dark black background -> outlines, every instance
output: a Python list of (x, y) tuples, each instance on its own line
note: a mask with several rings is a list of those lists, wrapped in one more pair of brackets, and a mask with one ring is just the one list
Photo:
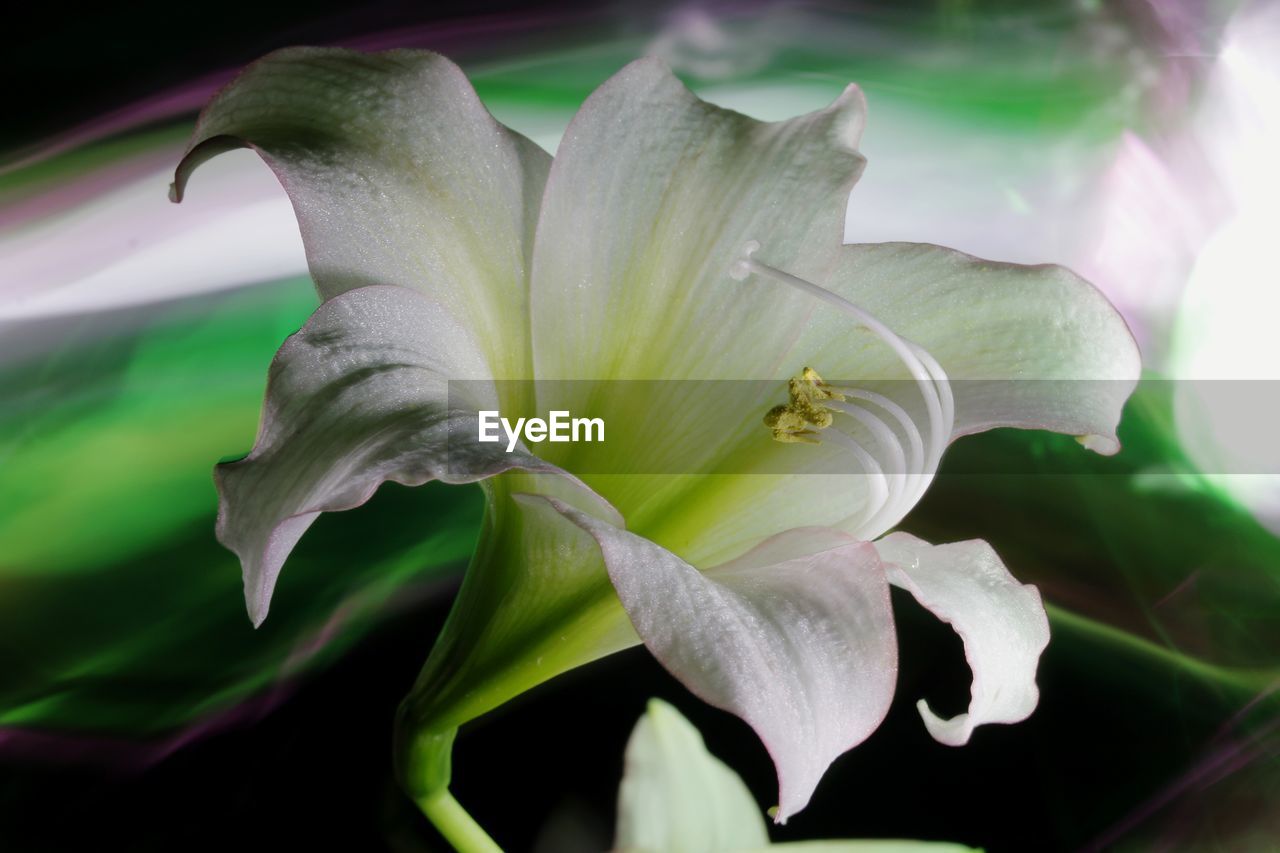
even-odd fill
[[(404, 46), (423, 46), (475, 58), (500, 53), (518, 43), (523, 51), (544, 43), (562, 49), (591, 39), (594, 33), (617, 33), (636, 28), (646, 32), (672, 3), (595, 3), (574, 1), (536, 4), (496, 0), (432, 2), (385, 0), (363, 3), (318, 0), (265, 3), (169, 3), (146, 0), (142, 2), (89, 4), (33, 3), (5, 10), (5, 49), (0, 59), (5, 85), (5, 118), (0, 124), (0, 151), (31, 143), (170, 87), (214, 73), (228, 73), (278, 47), (311, 44), (349, 44), (366, 36), (467, 22), (479, 25), (473, 32), (420, 41)], [(501, 35), (484, 35), (485, 22), (502, 24)], [(735, 8), (750, 8), (752, 3), (736, 3)]]
[[(446, 612), (443, 603), (401, 616), (334, 669), (320, 675), (259, 724), (198, 742), (140, 776), (62, 767), (10, 767), (5, 785), (7, 850), (128, 849), (132, 850), (331, 849), (419, 851), (444, 849), (429, 826), (396, 788), (391, 776), (390, 738), (393, 716)], [(912, 706), (922, 692), (944, 713), (962, 710), (968, 675), (959, 641), (947, 629), (895, 590), (903, 673), (889, 718), (870, 740), (834, 764), (812, 803), (777, 837), (903, 836), (965, 841), (995, 851), (1075, 849), (1088, 844), (1131, 810), (1143, 791), (1156, 792), (1184, 766), (1195, 744), (1212, 734), (1214, 720), (1179, 720), (1177, 734), (1157, 721), (1116, 660), (1089, 660), (1108, 651), (1051, 644), (1038, 679), (1046, 699), (1031, 719), (1019, 726), (982, 728), (968, 748), (951, 749), (930, 740)], [(695, 700), (642, 650), (632, 650), (559, 678), (464, 730), (455, 754), (454, 790), (462, 803), (509, 849), (603, 849), (607, 846), (625, 739), (650, 696), (665, 697), (701, 728), (711, 749), (743, 774), (762, 803), (774, 793), (772, 768), (759, 742), (744, 724)], [(1216, 703), (1187, 683), (1168, 682), (1189, 703)], [(574, 831), (557, 835), (556, 824)]]

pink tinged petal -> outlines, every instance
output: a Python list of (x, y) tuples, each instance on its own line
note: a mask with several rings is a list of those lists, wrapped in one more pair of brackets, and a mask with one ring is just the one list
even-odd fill
[(886, 580), (874, 547), (831, 531), (795, 530), (779, 535), (738, 559), (703, 572), (647, 539), (558, 504), (559, 511), (588, 531), (599, 542), (611, 580), (639, 636), (658, 660), (700, 698), (745, 720), (760, 736), (778, 769), (779, 787), (778, 823), (805, 807), (824, 772), (835, 758), (863, 741), (882, 722), (891, 701), (897, 669), (897, 650)]
[(488, 379), (488, 368), (469, 331), (442, 307), (412, 289), (379, 286), (352, 290), (321, 305), (301, 330), (286, 341), (272, 363), (259, 433), (252, 452), (241, 461), (218, 466), (215, 476), (220, 496), (217, 538), (241, 558), (248, 610), (255, 625), (263, 622), (281, 566), (302, 535), (321, 512), (351, 509), (366, 502), (381, 483), (389, 480), (413, 486), (434, 479), (466, 483), (512, 468), (553, 470), (521, 450), (508, 454), (503, 443), (447, 442), (452, 429), (474, 436), (476, 410), (498, 407), (491, 383), (468, 382), (451, 396), (448, 379)]
[(373, 54), (334, 48), (291, 48), (277, 51), (250, 65), (206, 106), (175, 176), (172, 197), (180, 201), (197, 166), (221, 152), (245, 146), (257, 151), (276, 174), (294, 206), (313, 279), (324, 299), (371, 283), (423, 289), (476, 331), (498, 376), (518, 379), (528, 373), (527, 275), (537, 214), (552, 158), (532, 142), (498, 123), (486, 110), (460, 68), (445, 58), (427, 51), (402, 50)]
[(955, 629), (963, 641), (973, 678), (969, 711), (945, 720), (933, 713), (923, 699), (916, 705), (931, 735), (942, 744), (958, 746), (966, 744), (976, 726), (991, 723), (1016, 723), (1030, 716), (1039, 698), (1035, 678), (1038, 661), (1049, 640), (1049, 623), (1037, 588), (1014, 579), (990, 545), (980, 539), (934, 546), (906, 533), (893, 533), (874, 544), (888, 568), (889, 582), (910, 592), (919, 603)]

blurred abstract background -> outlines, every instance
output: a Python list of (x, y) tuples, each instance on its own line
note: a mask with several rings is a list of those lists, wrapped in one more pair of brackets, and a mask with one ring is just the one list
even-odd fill
[[(211, 465), (249, 450), (271, 355), (317, 304), (288, 202), (266, 167), (242, 150), (203, 167), (181, 208), (167, 202), (167, 184), (200, 105), (244, 63), (285, 44), (433, 47), (461, 63), (495, 116), (552, 151), (579, 102), (630, 58), (656, 53), (704, 98), (767, 120), (822, 107), (853, 80), (868, 94), (867, 172), (850, 199), (847, 241), (931, 241), (999, 260), (1064, 263), (1091, 279), (1122, 309), (1143, 348), (1146, 376), (1122, 423), (1123, 453), (1103, 460), (1062, 437), (1001, 431), (960, 442), (906, 528), (934, 541), (986, 537), (1020, 578), (1038, 583), (1050, 605), (1055, 637), (1041, 666), (1041, 708), (1023, 725), (985, 729), (960, 751), (933, 743), (910, 706), (921, 695), (942, 711), (962, 709), (969, 687), (959, 640), (905, 597), (897, 598), (903, 666), (897, 700), (883, 729), (834, 766), (810, 807), (775, 838), (900, 837), (958, 841), (990, 850), (1267, 850), (1280, 848), (1280, 398), (1280, 276), (1272, 258), (1280, 224), (1280, 3), (1136, 0), (916, 0), (900, 3), (346, 4), (318, 1), (186, 11), (158, 1), (74, 14), (58, 5), (5, 14), (6, 108), (0, 150), (0, 850), (325, 848), (439, 850), (443, 844), (395, 787), (390, 764), (392, 719), (445, 616), (479, 528), (479, 489), (386, 487), (361, 510), (323, 516), (292, 558), (267, 624), (255, 632), (244, 614), (237, 561), (214, 541)], [(763, 806), (772, 802), (772, 766), (746, 725), (695, 700), (638, 649), (555, 680), (464, 730), (455, 758), (455, 792), (499, 841), (515, 850), (598, 850), (608, 847), (624, 742), (650, 695), (666, 697), (701, 728), (712, 750), (742, 774)]]

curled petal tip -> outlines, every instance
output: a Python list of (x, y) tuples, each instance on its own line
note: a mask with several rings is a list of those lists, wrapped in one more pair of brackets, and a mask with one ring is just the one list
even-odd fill
[(668, 75), (675, 76), (669, 63), (663, 58), (659, 56), (651, 54), (647, 54), (638, 58), (631, 63), (635, 68), (646, 68), (660, 71)]
[(865, 125), (867, 109), (867, 102), (863, 90), (855, 83), (849, 83), (828, 109), (840, 115), (840, 120), (836, 127), (837, 137), (846, 148), (856, 152), (860, 144)]
[(652, 55), (644, 55), (630, 62), (614, 74), (606, 84), (613, 83), (617, 85), (633, 85), (636, 79), (654, 78), (673, 83), (683, 89), (688, 89), (672, 69), (668, 62), (660, 57)]
[(1034, 586), (1021, 584), (1011, 575), (990, 544), (977, 540), (933, 546), (908, 534), (894, 533), (876, 542), (882, 558), (897, 569), (890, 574), (891, 583), (907, 590), (927, 609), (952, 626), (960, 636), (973, 677), (968, 710), (949, 719), (939, 718), (922, 699), (916, 706), (931, 737), (948, 746), (966, 745), (977, 725), (1021, 722), (1033, 712), (1040, 697), (1035, 681), (1039, 658), (1049, 642), (1049, 623), (1038, 591)]
[(255, 630), (261, 627), (268, 617), (271, 597), (270, 590), (264, 590), (257, 588), (262, 582), (262, 566), (251, 567), (242, 557), (242, 565), (245, 582), (245, 601), (246, 611), (252, 626)]
[(1120, 444), (1117, 439), (1100, 435), (1083, 435), (1074, 437), (1076, 441), (1084, 447), (1101, 455), (1108, 456), (1114, 455), (1120, 450)]
[(867, 110), (867, 101), (864, 91), (857, 83), (850, 82), (832, 104), (837, 108), (851, 109), (859, 116)]
[(933, 712), (925, 700), (921, 699), (917, 703), (916, 707), (930, 735), (938, 742), (949, 746), (958, 747), (966, 745), (970, 740), (973, 728), (969, 723), (969, 715), (964, 713), (950, 719), (943, 719)]

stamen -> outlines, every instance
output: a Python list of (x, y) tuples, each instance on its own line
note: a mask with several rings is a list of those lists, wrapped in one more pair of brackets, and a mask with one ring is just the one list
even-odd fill
[(814, 423), (801, 413), (795, 410), (788, 404), (774, 407), (763, 417), (764, 424), (771, 429), (774, 440), (786, 443), (800, 443), (819, 444), (816, 430), (809, 428), (814, 425), (820, 429), (830, 425), (830, 414), (826, 423)]
[(764, 423), (772, 430), (774, 439), (784, 442), (799, 442), (817, 444), (816, 431), (829, 427), (833, 420), (832, 414), (824, 404), (827, 400), (843, 400), (842, 396), (827, 389), (825, 383), (815, 371), (806, 367), (801, 375), (789, 381), (789, 403), (774, 407), (764, 417)]
[(862, 400), (875, 404), (893, 416), (907, 436), (911, 451), (911, 463), (905, 470), (910, 473), (923, 471), (924, 461), (924, 449), (922, 436), (915, 423), (903, 407), (891, 399), (875, 392), (860, 389), (838, 388), (845, 397)]
[(909, 345), (930, 373), (940, 394), (944, 419), (947, 424), (954, 426), (955, 413), (953, 393), (947, 375), (933, 356), (921, 346), (908, 341)]
[[(849, 398), (867, 401), (886, 411), (895, 419), (906, 435), (910, 449), (909, 460), (903, 467), (904, 477), (899, 491), (891, 498), (893, 505), (886, 508), (885, 515), (894, 518), (893, 523), (900, 519), (910, 507), (911, 497), (927, 488), (928, 482), (924, 474), (925, 462), (923, 440), (915, 423), (905, 409), (894, 401), (876, 392), (840, 387), (839, 392)], [(907, 502), (900, 515), (894, 516), (899, 506)]]
[(882, 419), (862, 407), (851, 403), (833, 400), (827, 404), (830, 408), (848, 415), (864, 425), (872, 433), (881, 451), (891, 457), (888, 467), (893, 476), (888, 481), (888, 490), (879, 513), (874, 514), (867, 520), (867, 524), (874, 527), (881, 515), (890, 515), (900, 503), (902, 493), (907, 487), (907, 465), (903, 448), (901, 443)]
[(880, 515), (888, 500), (889, 486), (882, 468), (875, 458), (854, 438), (838, 430), (833, 430), (823, 435), (851, 451), (858, 460), (866, 474), (871, 477), (872, 493), (857, 525), (859, 529), (865, 528)]
[[(764, 418), (776, 440), (817, 444), (827, 436), (854, 452), (862, 467), (875, 479), (874, 497), (860, 523), (881, 533), (896, 523), (920, 497), (934, 475), (953, 429), (955, 413), (954, 398), (946, 373), (926, 349), (899, 336), (877, 318), (846, 299), (818, 285), (754, 259), (761, 245), (753, 239), (744, 245), (741, 256), (730, 265), (729, 276), (740, 282), (755, 274), (789, 286), (839, 310), (871, 332), (893, 351), (916, 382), (926, 409), (929, 436), (927, 454), (923, 436), (910, 415), (897, 403), (875, 392), (829, 385), (810, 367), (789, 383), (790, 403), (771, 410)], [(831, 411), (847, 415), (869, 429), (882, 453), (891, 458), (891, 469), (905, 474), (889, 486), (882, 466), (853, 437), (838, 430), (820, 433), (832, 425)], [(846, 402), (846, 398), (868, 401), (890, 414), (900, 425), (911, 448), (910, 464), (901, 442), (884, 421), (861, 406)]]

